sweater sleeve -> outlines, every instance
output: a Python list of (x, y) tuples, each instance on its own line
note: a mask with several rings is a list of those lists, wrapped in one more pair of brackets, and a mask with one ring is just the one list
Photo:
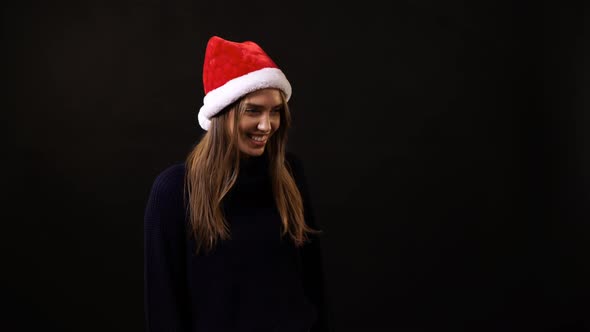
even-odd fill
[(144, 216), (144, 303), (146, 332), (182, 332), (189, 331), (188, 320), (188, 294), (186, 282), (185, 251), (186, 242), (185, 217), (185, 211), (183, 201), (183, 190), (184, 168), (177, 165), (167, 169), (157, 176), (152, 186), (147, 203)]
[(332, 307), (325, 276), (321, 240), (325, 233), (320, 224), (316, 219), (315, 211), (313, 209), (312, 199), (308, 185), (303, 163), (297, 156), (292, 153), (287, 153), (287, 160), (291, 167), (296, 182), (302, 196), (304, 207), (304, 215), (306, 224), (314, 229), (323, 231), (323, 233), (310, 235), (310, 242), (305, 245), (301, 250), (302, 273), (303, 283), (306, 294), (309, 299), (318, 308), (318, 319), (312, 328), (310, 332), (334, 332), (332, 313)]

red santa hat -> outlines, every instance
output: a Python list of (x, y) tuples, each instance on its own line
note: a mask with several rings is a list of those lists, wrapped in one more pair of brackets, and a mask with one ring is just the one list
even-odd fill
[(217, 36), (213, 36), (209, 40), (206, 48), (203, 71), (203, 82), (205, 95), (203, 100), (203, 104), (198, 113), (198, 122), (203, 130), (209, 130), (210, 124), (210, 119), (224, 108), (248, 93), (265, 88), (276, 88), (284, 91), (287, 101), (291, 96), (291, 86), (284, 74), (275, 63), (259, 45), (251, 41), (237, 42), (226, 40)]

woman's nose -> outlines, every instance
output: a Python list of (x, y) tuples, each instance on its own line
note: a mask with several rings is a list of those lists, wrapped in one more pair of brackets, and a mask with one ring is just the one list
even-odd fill
[(258, 124), (258, 129), (265, 132), (270, 130), (271, 129), (270, 118), (269, 114), (263, 114), (260, 118), (260, 120)]

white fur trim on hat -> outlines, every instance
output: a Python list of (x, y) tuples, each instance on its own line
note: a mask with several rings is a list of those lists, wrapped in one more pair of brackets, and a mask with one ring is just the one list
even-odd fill
[(230, 80), (223, 85), (209, 92), (203, 99), (203, 104), (198, 113), (198, 121), (200, 125), (204, 130), (208, 131), (211, 123), (210, 119), (224, 108), (248, 93), (265, 88), (276, 88), (281, 90), (285, 93), (287, 102), (290, 98), (292, 92), (290, 84), (283, 72), (277, 68), (263, 68)]

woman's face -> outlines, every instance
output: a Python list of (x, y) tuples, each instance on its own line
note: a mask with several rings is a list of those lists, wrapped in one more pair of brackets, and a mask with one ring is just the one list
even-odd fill
[[(281, 95), (279, 90), (270, 88), (255, 91), (245, 96), (244, 100), (245, 110), (239, 118), (238, 127), (238, 146), (241, 152), (246, 156), (259, 156), (263, 154), (267, 143), (269, 139), (276, 131), (280, 125), (280, 113), (283, 106)], [(230, 133), (232, 133), (235, 108), (231, 112), (228, 122)]]

